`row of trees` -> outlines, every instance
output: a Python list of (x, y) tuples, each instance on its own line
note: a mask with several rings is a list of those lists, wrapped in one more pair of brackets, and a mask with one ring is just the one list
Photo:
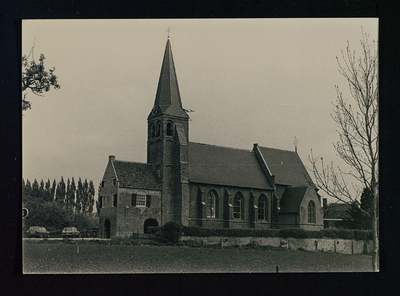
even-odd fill
[(27, 178), (26, 183), (23, 179), (23, 205), (28, 209), (29, 213), (28, 217), (24, 219), (25, 227), (36, 226), (43, 226), (58, 229), (68, 226), (75, 226), (79, 229), (97, 227), (98, 223), (97, 214), (93, 213), (95, 191), (93, 182), (86, 179), (83, 182), (80, 177), (76, 185), (74, 178), (68, 179), (66, 184), (62, 176), (58, 184), (54, 178), (52, 184), (49, 178), (46, 183), (41, 179), (40, 184), (36, 179), (31, 183)]
[(45, 184), (42, 179), (40, 183), (35, 179), (32, 184), (27, 178), (26, 183), (23, 179), (23, 200), (26, 200), (30, 198), (38, 198), (44, 200), (42, 201), (51, 202), (56, 201), (64, 208), (68, 208), (77, 213), (92, 213), (93, 211), (95, 189), (92, 181), (88, 182), (86, 178), (83, 182), (80, 177), (76, 186), (73, 176), (70, 182), (69, 177), (66, 184), (62, 176), (61, 179), (57, 184), (55, 178), (51, 184), (50, 179), (49, 178)]

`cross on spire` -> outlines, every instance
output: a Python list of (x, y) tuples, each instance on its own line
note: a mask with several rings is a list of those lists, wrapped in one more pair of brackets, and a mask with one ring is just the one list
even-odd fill
[(166, 31), (168, 34), (168, 38), (169, 40), (169, 35), (171, 29), (173, 29), (168, 26), (167, 31)]

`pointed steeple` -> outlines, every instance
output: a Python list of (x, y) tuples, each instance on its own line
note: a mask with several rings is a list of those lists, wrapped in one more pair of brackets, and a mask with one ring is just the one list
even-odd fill
[(170, 115), (179, 117), (188, 118), (188, 116), (183, 109), (178, 85), (171, 47), (170, 41), (168, 38), (166, 45), (162, 66), (157, 90), (154, 106), (148, 118), (152, 118), (161, 115)]

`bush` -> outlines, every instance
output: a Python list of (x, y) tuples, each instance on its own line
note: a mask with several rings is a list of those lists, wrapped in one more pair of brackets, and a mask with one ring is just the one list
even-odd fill
[(370, 230), (354, 230), (354, 239), (357, 240), (372, 240), (373, 238), (372, 231)]
[(212, 236), (233, 237), (277, 237), (290, 238), (288, 237), (297, 238), (336, 238), (362, 240), (372, 240), (372, 231), (368, 230), (360, 230), (338, 229), (333, 228), (318, 230), (320, 231), (307, 231), (301, 228), (268, 229), (230, 229), (226, 228), (214, 229), (204, 228), (196, 226), (184, 226), (182, 229), (183, 235), (187, 236), (208, 237)]
[(300, 228), (284, 228), (279, 231), (281, 237), (286, 238), (292, 237), (293, 238), (306, 238), (307, 236), (306, 232), (304, 229)]
[(196, 226), (183, 226), (183, 235), (188, 236), (209, 237), (214, 236), (237, 237), (279, 237), (279, 229), (236, 229), (220, 228), (218, 229), (204, 228)]
[(156, 226), (149, 226), (147, 232), (149, 234), (156, 234), (161, 228), (162, 227)]
[(172, 222), (168, 222), (161, 227), (160, 238), (163, 241), (175, 243), (178, 242), (179, 239), (182, 233), (183, 227), (182, 223), (170, 221)]
[(306, 237), (309, 238), (323, 238), (323, 233), (320, 231), (306, 231)]

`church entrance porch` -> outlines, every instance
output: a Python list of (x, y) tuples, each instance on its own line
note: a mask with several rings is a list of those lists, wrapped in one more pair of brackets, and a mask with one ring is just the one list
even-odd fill
[(147, 219), (144, 223), (144, 232), (145, 234), (149, 233), (149, 227), (159, 226), (159, 224), (156, 219), (148, 218), (150, 219)]

